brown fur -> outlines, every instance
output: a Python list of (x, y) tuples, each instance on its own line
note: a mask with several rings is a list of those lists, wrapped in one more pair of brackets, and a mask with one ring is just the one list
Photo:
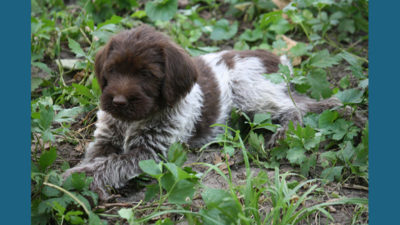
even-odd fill
[[(101, 107), (104, 111), (108, 112), (118, 119), (126, 121), (133, 121), (143, 119), (159, 111), (167, 106), (171, 106), (188, 93), (193, 85), (196, 81), (198, 74), (192, 60), (186, 52), (182, 49), (170, 41), (167, 37), (148, 26), (142, 26), (133, 30), (122, 32), (112, 38), (105, 47), (98, 52), (96, 56), (95, 65), (96, 75), (102, 90), (101, 103)], [(116, 104), (116, 97), (121, 97), (127, 101), (127, 104)]]
[[(143, 26), (117, 34), (97, 53), (95, 63), (95, 72), (102, 90), (101, 103), (96, 130), (94, 134), (95, 138), (88, 146), (84, 160), (78, 165), (66, 171), (64, 178), (75, 172), (85, 172), (94, 178), (90, 188), (98, 192), (101, 200), (109, 197), (108, 187), (120, 188), (125, 185), (128, 181), (142, 173), (139, 164), (140, 160), (152, 159), (156, 161), (162, 160), (160, 155), (166, 156), (169, 146), (174, 142), (181, 139), (191, 145), (200, 146), (219, 133), (216, 129), (209, 129), (211, 125), (222, 117), (228, 116), (229, 110), (223, 112), (224, 103), (220, 97), (222, 95), (216, 75), (206, 63), (204, 58), (197, 58), (193, 59), (181, 48), (172, 42), (168, 37), (148, 26)], [(272, 137), (266, 145), (270, 146), (285, 134), (286, 126), (290, 120), (296, 122), (301, 122), (302, 112), (323, 110), (321, 108), (329, 107), (337, 102), (327, 100), (320, 103), (302, 96), (295, 96), (302, 111), (293, 107), (286, 110), (274, 109), (275, 100), (271, 94), (264, 94), (271, 105), (269, 109), (276, 113), (275, 117), (280, 120), (282, 126)], [(264, 50), (255, 51), (236, 51), (226, 52), (219, 63), (226, 63), (227, 67), (231, 69), (235, 67), (235, 58), (258, 57), (264, 65), (266, 73), (277, 72), (280, 61), (278, 57)], [(260, 109), (254, 101), (249, 107), (246, 103), (257, 93), (245, 91), (241, 93), (241, 88), (248, 90), (259, 83), (252, 83), (245, 86), (239, 82), (230, 87), (233, 95), (232, 99), (237, 105), (241, 105), (246, 112), (255, 112)], [(193, 88), (194, 94), (180, 102)], [(200, 92), (197, 86), (193, 87), (197, 83), (202, 91)], [(244, 72), (242, 76), (248, 75)]]
[(209, 134), (211, 129), (210, 125), (215, 123), (219, 114), (220, 98), (220, 92), (217, 81), (213, 73), (210, 68), (200, 57), (193, 59), (199, 72), (198, 83), (203, 93), (204, 100), (203, 104), (202, 113), (200, 120), (196, 126), (196, 131), (190, 142), (194, 142), (198, 139), (206, 138)]
[(267, 71), (265, 72), (270, 73), (278, 72), (280, 61), (279, 57), (272, 53), (268, 51), (259, 49), (260, 50), (256, 50), (234, 51), (229, 51), (222, 55), (222, 59), (220, 62), (221, 64), (222, 60), (223, 60), (229, 69), (234, 69), (235, 65), (234, 57), (237, 56), (240, 58), (254, 57), (259, 58), (262, 62)]

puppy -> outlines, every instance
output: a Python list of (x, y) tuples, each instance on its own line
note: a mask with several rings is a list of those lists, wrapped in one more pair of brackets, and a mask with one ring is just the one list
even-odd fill
[(129, 180), (139, 175), (141, 171), (138, 165), (139, 161), (148, 159), (161, 160), (160, 155), (166, 157), (169, 146), (176, 141), (187, 143), (190, 147), (200, 147), (212, 140), (223, 131), (220, 127), (209, 127), (215, 123), (226, 124), (231, 111), (234, 107), (246, 113), (269, 112), (275, 120), (279, 121), (281, 126), (268, 143), (271, 147), (277, 139), (282, 138), (289, 122), (300, 123), (305, 112), (321, 112), (325, 109), (340, 105), (339, 101), (333, 98), (318, 102), (310, 98), (293, 93), (295, 104), (289, 96), (285, 84), (274, 84), (264, 78), (263, 74), (277, 72), (279, 63), (292, 68), (288, 60), (263, 50), (247, 51), (223, 51), (192, 58), (181, 48), (171, 41), (168, 37), (148, 26), (142, 26), (137, 28), (117, 34), (97, 53), (95, 61), (95, 72), (102, 90), (100, 109), (97, 114), (98, 119), (94, 135), (95, 139), (87, 148), (85, 157), (79, 165), (66, 171), (65, 178), (74, 172), (85, 172), (95, 178), (90, 187), (98, 193), (101, 200), (108, 197), (107, 187), (120, 188)]

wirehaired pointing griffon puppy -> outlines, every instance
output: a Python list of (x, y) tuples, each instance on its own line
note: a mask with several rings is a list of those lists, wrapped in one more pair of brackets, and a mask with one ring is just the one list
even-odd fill
[(286, 57), (279, 57), (265, 50), (245, 51), (223, 51), (192, 58), (180, 47), (171, 41), (168, 37), (148, 26), (142, 26), (137, 28), (117, 34), (97, 53), (95, 61), (95, 72), (102, 90), (101, 103), (93, 142), (89, 144), (84, 160), (77, 166), (68, 170), (64, 175), (67, 176), (74, 172), (85, 172), (94, 178), (91, 188), (99, 193), (100, 198), (105, 199), (109, 196), (107, 187), (120, 188), (129, 180), (139, 175), (141, 171), (138, 165), (139, 161), (148, 159), (161, 160), (159, 155), (166, 156), (170, 145), (177, 141), (183, 142), (192, 147), (199, 147), (214, 139), (223, 129), (209, 126), (215, 123), (226, 124), (233, 107), (247, 113), (268, 112), (283, 125), (272, 137), (268, 144), (273, 145), (277, 139), (282, 137), (289, 122), (301, 123), (302, 115), (308, 112), (319, 112), (340, 104), (336, 99), (329, 99), (318, 102), (305, 96), (294, 94), (295, 106), (288, 94), (286, 84), (274, 84), (264, 78), (263, 74), (277, 72), (279, 64), (291, 66)]

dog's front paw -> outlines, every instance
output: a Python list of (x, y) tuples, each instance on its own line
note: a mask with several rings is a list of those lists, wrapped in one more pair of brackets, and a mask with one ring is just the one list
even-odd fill
[(107, 176), (106, 169), (103, 165), (104, 165), (104, 160), (99, 160), (99, 159), (95, 161), (96, 162), (85, 163), (69, 169), (62, 174), (62, 175), (64, 179), (65, 180), (74, 173), (85, 173), (87, 177), (88, 176), (92, 177), (94, 179), (93, 180), (90, 186), (90, 189), (98, 194), (99, 198), (99, 199), (104, 201), (109, 199), (113, 197), (114, 196), (110, 194), (111, 186), (107, 185), (108, 181), (109, 180)]
[(63, 179), (65, 180), (74, 173), (84, 173), (88, 176), (91, 176), (93, 172), (93, 168), (89, 167), (91, 166), (87, 166), (81, 165), (83, 166), (77, 166), (69, 169), (65, 171), (62, 175)]

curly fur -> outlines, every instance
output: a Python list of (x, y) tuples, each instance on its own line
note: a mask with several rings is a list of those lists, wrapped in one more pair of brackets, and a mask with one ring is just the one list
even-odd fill
[(316, 112), (339, 105), (338, 100), (332, 98), (320, 102), (294, 93), (297, 108), (288, 95), (286, 84), (275, 84), (264, 78), (261, 74), (277, 72), (279, 63), (289, 66), (292, 72), (292, 67), (286, 57), (279, 57), (265, 50), (247, 51), (225, 51), (192, 58), (181, 48), (164, 35), (147, 26), (141, 27), (117, 34), (96, 54), (95, 65), (96, 75), (102, 90), (101, 103), (93, 141), (87, 149), (84, 160), (77, 166), (65, 172), (65, 177), (74, 172), (85, 172), (94, 177), (91, 188), (99, 193), (101, 199), (106, 199), (109, 195), (107, 187), (121, 188), (127, 181), (142, 173), (137, 163), (141, 160), (150, 159), (160, 160), (160, 156), (166, 156), (169, 146), (176, 141), (184, 142), (193, 147), (200, 147), (215, 138), (222, 130), (218, 127), (209, 127), (215, 123), (227, 123), (231, 110), (235, 107), (247, 113), (268, 112), (283, 125), (267, 143), (271, 146), (284, 135), (289, 120), (300, 124), (304, 114), (309, 111)]

